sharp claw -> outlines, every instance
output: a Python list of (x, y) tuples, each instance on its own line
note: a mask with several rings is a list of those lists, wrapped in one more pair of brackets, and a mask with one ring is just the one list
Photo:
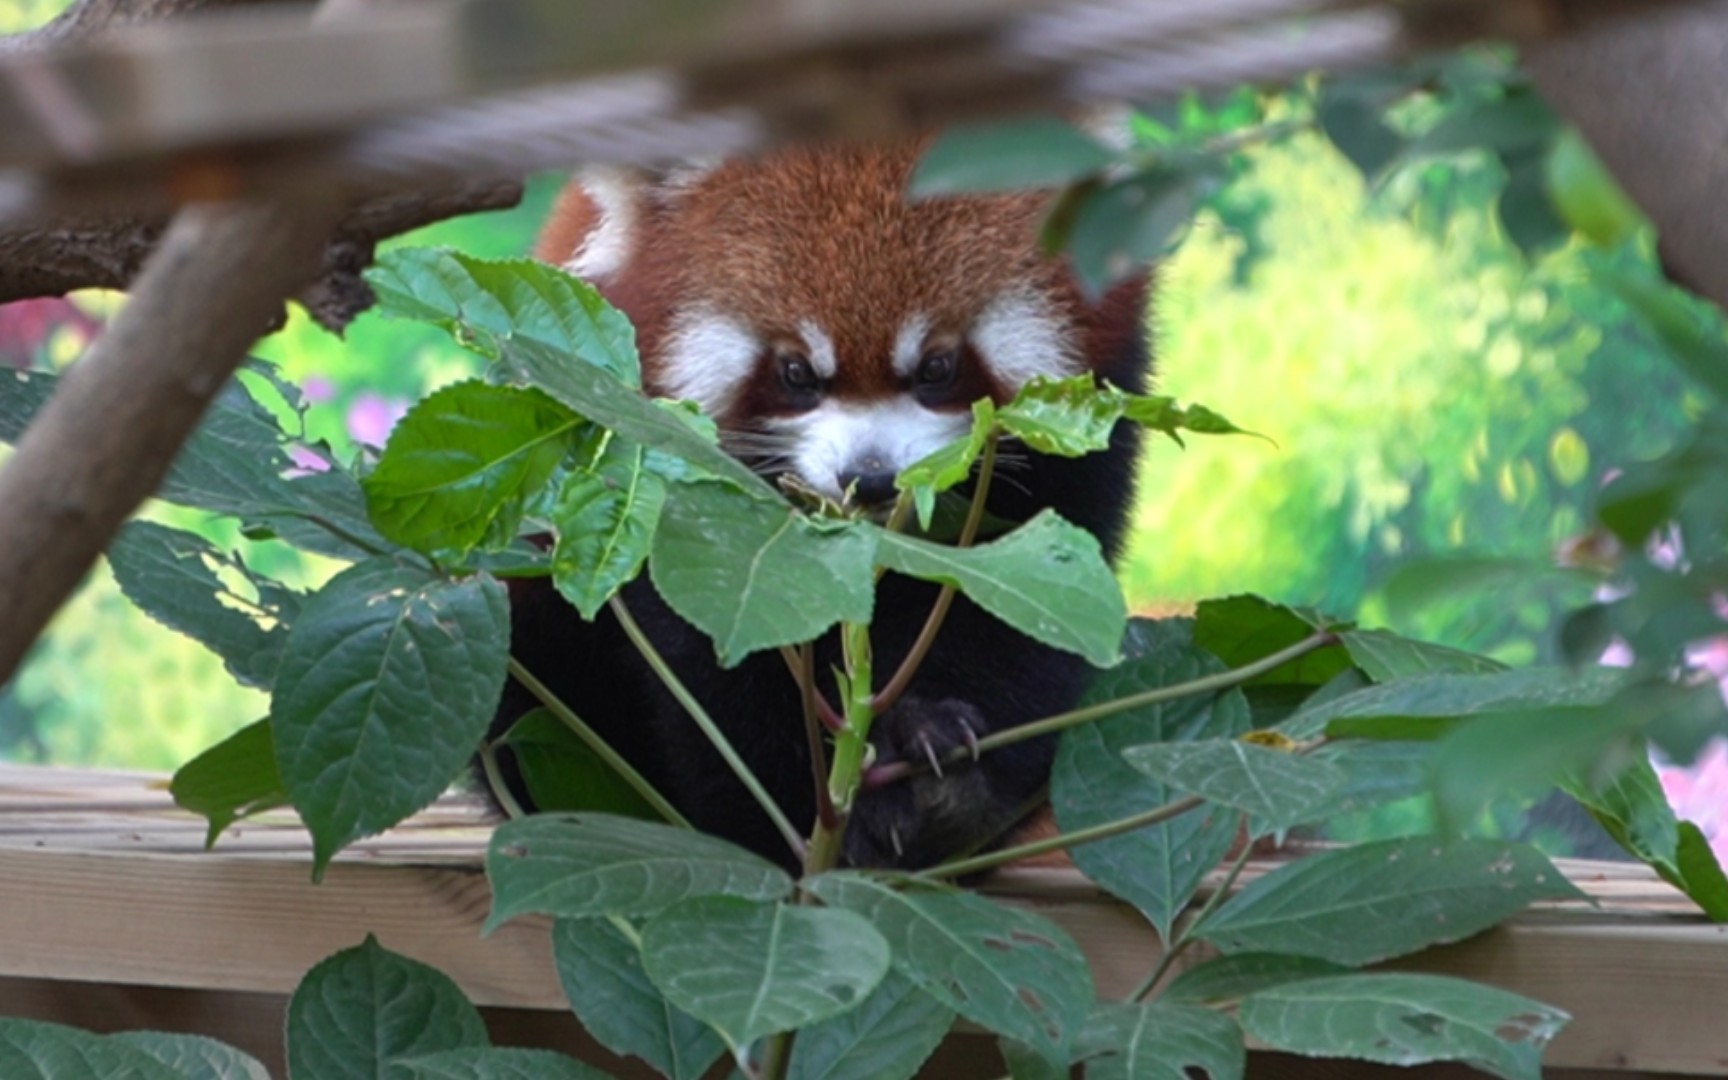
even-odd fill
[(934, 774), (940, 779), (944, 776), (939, 757), (929, 739), (921, 737), (919, 742)]
[(904, 850), (900, 835), (896, 827), (890, 826), (889, 831), (889, 838), (897, 858), (904, 858)]
[(968, 748), (973, 762), (975, 763), (979, 760), (981, 753), (978, 736), (969, 723), (962, 722), (963, 739)]

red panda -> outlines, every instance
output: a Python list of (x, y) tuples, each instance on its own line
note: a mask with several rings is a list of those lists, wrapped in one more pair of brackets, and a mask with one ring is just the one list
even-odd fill
[[(1029, 378), (1090, 373), (1125, 389), (1142, 390), (1147, 370), (1145, 278), (1131, 280), (1089, 299), (1064, 261), (1043, 255), (1038, 241), (1048, 193), (995, 194), (910, 201), (906, 189), (922, 145), (804, 147), (646, 178), (604, 173), (574, 182), (560, 198), (535, 254), (590, 280), (635, 323), (648, 393), (696, 401), (721, 427), (723, 446), (767, 476), (790, 472), (819, 492), (879, 507), (893, 501), (896, 472), (968, 430), (971, 403), (984, 396), (1005, 403)], [(513, 589), (512, 650), (523, 663), (621, 751), (699, 826), (784, 862), (789, 853), (763, 814), (605, 614), (588, 625), (543, 581)], [(872, 729), (878, 760), (925, 760), (983, 735), (1069, 709), (1085, 687), (1086, 663), (1021, 635), (960, 597), (911, 687)], [(1055, 747), (1046, 737), (987, 754), (976, 763), (866, 792), (858, 802), (843, 852), (852, 865), (920, 867), (1000, 838), (1040, 795)], [(644, 577), (626, 588), (625, 600), (667, 659), (801, 829), (814, 818), (812, 780), (799, 696), (780, 656), (767, 654), (721, 670), (706, 639), (671, 612)], [(1006, 449), (986, 509), (997, 518), (1020, 522), (1049, 507), (1093, 533), (1113, 557), (1130, 507), (1136, 434), (1123, 423), (1108, 452), (1070, 461)], [(888, 574), (879, 586), (872, 636), (877, 671), (891, 674), (917, 637), (937, 592), (933, 585)], [(512, 681), (498, 713), (495, 733), (535, 703)], [(839, 663), (833, 634), (817, 646), (818, 673)]]

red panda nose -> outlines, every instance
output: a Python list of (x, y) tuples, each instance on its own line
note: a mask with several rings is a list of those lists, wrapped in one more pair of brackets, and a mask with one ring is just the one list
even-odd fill
[(892, 501), (896, 495), (895, 473), (891, 471), (875, 471), (863, 472), (849, 471), (839, 474), (838, 479), (843, 490), (850, 489), (854, 500), (862, 505), (875, 505)]

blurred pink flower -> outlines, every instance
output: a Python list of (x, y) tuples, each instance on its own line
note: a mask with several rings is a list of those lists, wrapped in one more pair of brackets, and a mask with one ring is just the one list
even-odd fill
[(331, 467), (331, 463), (318, 453), (305, 446), (290, 444), (288, 448), (288, 454), (295, 467), (288, 475), (295, 476), (303, 476), (308, 474), (328, 471)]
[(1728, 740), (1718, 737), (1710, 741), (1690, 766), (1682, 767), (1655, 763), (1663, 789), (1677, 816), (1696, 824), (1709, 840), (1719, 862), (1728, 863)]
[(391, 430), (407, 411), (407, 403), (398, 399), (386, 398), (370, 392), (361, 392), (355, 398), (348, 411), (346, 419), (348, 433), (357, 442), (375, 447), (382, 447), (387, 440)]
[(332, 400), (335, 394), (335, 384), (328, 377), (313, 375), (306, 378), (301, 387), (302, 394), (307, 401), (313, 403), (324, 403)]

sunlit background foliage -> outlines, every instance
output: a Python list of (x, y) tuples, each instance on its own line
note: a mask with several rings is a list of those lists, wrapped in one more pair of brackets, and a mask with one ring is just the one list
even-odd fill
[[(1648, 261), (1636, 244), (1605, 253), (1575, 239), (1533, 262), (1507, 237), (1493, 206), (1505, 178), (1497, 158), (1468, 153), (1400, 169), (1376, 192), (1325, 137), (1299, 133), (1252, 149), (1223, 199), (1204, 212), (1160, 273), (1153, 313), (1160, 389), (1213, 407), (1265, 437), (1155, 445), (1144, 464), (1135, 538), (1120, 575), (1136, 609), (1165, 612), (1207, 597), (1246, 591), (1338, 612), (1523, 663), (1555, 660), (1553, 626), (1585, 597), (1548, 582), (1519, 587), (1487, 604), (1474, 595), (1409, 612), (1388, 611), (1376, 589), (1396, 565), (1440, 553), (1545, 556), (1584, 526), (1592, 494), (1611, 470), (1668, 449), (1688, 419), (1688, 390), (1617, 301), (1589, 282), (1587, 260)], [(105, 569), (99, 569), (0, 699), (0, 751), (16, 759), (169, 768), (264, 711), (264, 696), (238, 687), (204, 649), (153, 624), (124, 601)], [(296, 311), (285, 328), (258, 347), (312, 400), (307, 433), (347, 454), (382, 442), (392, 420), (430, 388), (474, 373), (474, 361), (433, 331), (363, 316), (339, 340)], [(60, 367), (75, 358), (116, 300), (83, 295), (0, 308), (0, 364)], [(542, 177), (519, 209), (446, 223), (399, 242), (448, 244), (481, 256), (525, 252), (558, 180)], [(301, 555), (267, 544), (246, 549), (257, 565), (312, 581), (330, 573)], [(0, 34), (37, 24), (65, 5), (65, 0), (0, 0)]]

